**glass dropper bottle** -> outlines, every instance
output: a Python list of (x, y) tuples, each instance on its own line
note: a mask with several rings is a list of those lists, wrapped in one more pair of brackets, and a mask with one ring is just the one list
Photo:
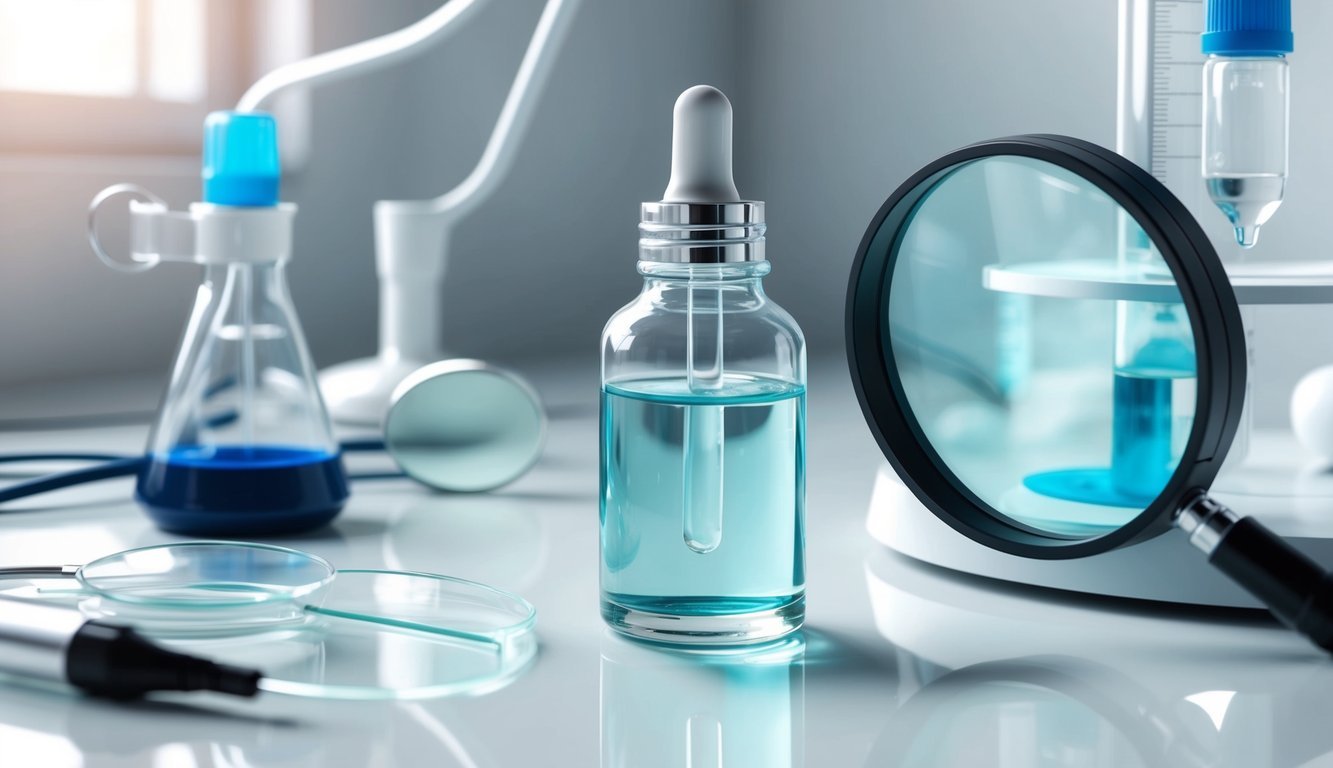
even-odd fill
[(609, 319), (602, 337), (601, 564), (602, 616), (612, 628), (628, 636), (677, 645), (741, 645), (769, 641), (797, 630), (804, 620), (804, 451), (806, 359), (803, 335), (794, 320), (767, 295), (761, 282), (771, 269), (766, 257), (764, 203), (740, 197), (732, 176), (732, 107), (719, 89), (697, 85), (681, 94), (674, 109), (671, 180), (661, 200), (641, 205), (638, 272), (644, 277), (641, 293)]

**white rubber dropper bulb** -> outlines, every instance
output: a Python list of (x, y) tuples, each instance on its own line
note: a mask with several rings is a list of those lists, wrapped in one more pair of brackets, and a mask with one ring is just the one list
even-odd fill
[(671, 177), (663, 196), (662, 202), (701, 203), (736, 202), (741, 200), (733, 178), (732, 109), (730, 102), (720, 90), (708, 85), (697, 85), (686, 90), (678, 98), (674, 106)]

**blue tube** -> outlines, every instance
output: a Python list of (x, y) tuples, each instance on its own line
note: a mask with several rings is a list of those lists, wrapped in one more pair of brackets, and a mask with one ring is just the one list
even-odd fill
[[(0, 464), (11, 463), (58, 461), (84, 461), (101, 462), (95, 466), (53, 474), (0, 488), (0, 503), (12, 501), (79, 485), (116, 478), (140, 475), (150, 464), (149, 457), (96, 453), (72, 453), (0, 454)], [(340, 447), (343, 452), (371, 452), (385, 449), (383, 441), (371, 438), (343, 442)], [(373, 480), (396, 479), (406, 477), (403, 472), (379, 471), (348, 475), (347, 480)], [(203, 463), (195, 461), (194, 469), (203, 469)], [(229, 466), (233, 472), (240, 466)], [(225, 476), (235, 478), (235, 473)]]
[[(117, 459), (88, 468), (50, 475), (45, 477), (23, 482), (0, 489), (0, 503), (19, 499), (64, 488), (107, 479), (136, 475), (147, 465), (147, 457), (134, 457)], [(79, 455), (34, 455), (33, 460), (53, 460), (71, 458)], [(16, 461), (24, 459), (9, 456), (5, 461)]]

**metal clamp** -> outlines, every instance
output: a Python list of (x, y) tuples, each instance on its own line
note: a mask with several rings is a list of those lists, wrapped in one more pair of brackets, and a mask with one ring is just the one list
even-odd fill
[(1234, 511), (1200, 491), (1183, 504), (1177, 512), (1175, 520), (1176, 525), (1187, 534), (1192, 545), (1210, 556), (1240, 517)]
[(151, 269), (161, 262), (160, 255), (150, 255), (142, 256), (133, 253), (129, 262), (118, 261), (110, 256), (100, 242), (97, 230), (97, 216), (103, 205), (118, 196), (130, 196), (167, 210), (167, 203), (152, 192), (138, 185), (129, 183), (122, 183), (108, 187), (97, 194), (90, 204), (87, 223), (87, 237), (92, 250), (101, 262), (116, 271), (128, 274), (140, 273)]

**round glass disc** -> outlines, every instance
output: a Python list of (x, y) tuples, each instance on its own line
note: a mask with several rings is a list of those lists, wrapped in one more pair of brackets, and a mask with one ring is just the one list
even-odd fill
[(405, 379), (395, 392), (385, 421), (384, 436), (386, 448), (407, 475), (438, 490), (464, 492), (491, 490), (515, 480), (530, 468), (540, 455), (544, 438), (545, 416), (535, 394), (519, 377), (475, 360), (447, 360), (424, 367)]

